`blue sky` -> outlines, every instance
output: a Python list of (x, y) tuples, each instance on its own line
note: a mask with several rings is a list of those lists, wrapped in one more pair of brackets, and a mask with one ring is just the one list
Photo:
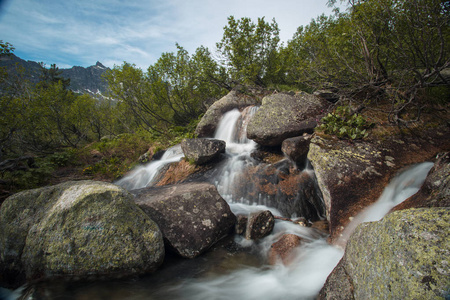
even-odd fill
[(227, 17), (232, 15), (236, 18), (249, 17), (256, 22), (258, 17), (265, 17), (268, 22), (275, 18), (280, 28), (280, 36), (283, 41), (289, 40), (300, 25), (307, 25), (312, 19), (323, 13), (331, 15), (331, 8), (326, 7), (327, 0), (150, 0), (0, 0), (0, 40), (11, 43), (15, 48), (14, 53), (21, 58), (50, 64), (55, 63), (61, 68), (67, 68), (75, 65), (87, 67), (99, 61), (109, 67), (121, 65), (124, 61), (135, 64), (144, 70), (158, 59), (163, 52), (176, 52), (175, 42), (179, 44), (192, 54), (198, 46), (204, 45), (214, 52), (216, 43), (222, 39), (223, 27), (227, 25)]

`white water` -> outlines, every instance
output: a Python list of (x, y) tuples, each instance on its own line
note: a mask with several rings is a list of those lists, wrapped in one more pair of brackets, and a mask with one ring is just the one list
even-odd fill
[(116, 182), (114, 183), (128, 190), (138, 189), (150, 186), (153, 182), (154, 178), (158, 175), (161, 169), (168, 164), (180, 161), (184, 156), (180, 145), (176, 145), (166, 150), (166, 151), (160, 160), (153, 161), (143, 166), (140, 166), (131, 171), (131, 172)]
[(344, 248), (348, 239), (358, 225), (363, 222), (369, 222), (378, 221), (384, 217), (391, 209), (419, 191), (428, 173), (434, 164), (430, 162), (425, 162), (410, 167), (395, 177), (384, 190), (379, 199), (373, 204), (369, 206), (362, 211), (347, 225), (337, 243), (339, 245)]
[[(302, 299), (314, 299), (317, 295), (330, 273), (342, 257), (344, 252), (342, 248), (332, 246), (327, 243), (325, 237), (313, 229), (296, 225), (290, 222), (277, 220), (273, 231), (271, 235), (257, 242), (247, 240), (236, 235), (235, 241), (243, 246), (256, 248), (262, 256), (267, 256), (270, 246), (284, 234), (289, 233), (300, 236), (303, 240), (302, 244), (297, 248), (295, 259), (288, 267), (280, 263), (275, 266), (265, 266), (261, 268), (246, 267), (225, 275), (221, 275), (204, 280), (188, 280), (174, 289), (179, 291), (184, 299)], [(257, 210), (269, 209), (276, 215), (280, 215), (276, 209), (239, 200), (233, 199), (232, 188), (235, 176), (250, 162), (249, 156), (254, 146), (247, 146), (252, 141), (245, 141), (242, 146), (233, 139), (235, 129), (234, 124), (239, 116), (235, 110), (224, 115), (215, 138), (222, 137), (234, 147), (228, 153), (231, 157), (221, 176), (215, 181), (220, 193), (229, 203), (232, 210), (235, 214), (248, 213)], [(386, 188), (378, 201), (355, 218), (346, 233), (350, 234), (359, 223), (381, 219), (393, 207), (417, 192), (433, 164), (429, 163), (423, 163), (410, 168), (392, 180)]]

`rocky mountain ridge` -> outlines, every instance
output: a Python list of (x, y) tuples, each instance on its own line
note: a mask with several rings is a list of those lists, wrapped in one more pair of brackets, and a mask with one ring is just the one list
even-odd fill
[[(63, 78), (70, 79), (70, 84), (69, 89), (76, 93), (84, 94), (88, 94), (96, 98), (105, 98), (108, 90), (108, 85), (106, 81), (103, 77), (103, 74), (110, 69), (106, 67), (101, 63), (97, 61), (95, 65), (90, 66), (86, 68), (85, 67), (75, 66), (71, 68), (59, 69)], [(24, 60), (13, 54), (7, 55), (0, 55), (0, 67), (4, 67), (9, 74), (14, 74), (18, 75), (21, 71), (24, 75), (25, 79), (30, 81), (32, 83), (37, 83), (42, 72), (43, 66), (37, 62)]]

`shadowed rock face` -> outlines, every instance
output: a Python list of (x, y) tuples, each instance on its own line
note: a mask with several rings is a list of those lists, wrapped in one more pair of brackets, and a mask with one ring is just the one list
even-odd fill
[(116, 185), (102, 182), (86, 181), (68, 182), (53, 186), (21, 192), (10, 197), (4, 202), (0, 211), (0, 280), (5, 281), (12, 286), (26, 280), (43, 279), (62, 276), (67, 277), (91, 278), (100, 277), (114, 277), (147, 273), (154, 270), (162, 263), (164, 256), (164, 248), (162, 235), (156, 224), (134, 203), (132, 195)]
[(450, 208), (420, 208), (394, 212), (384, 217), (381, 221), (361, 224), (356, 230), (348, 242), (344, 257), (328, 278), (320, 294), (319, 299), (443, 299), (448, 295), (449, 254), (450, 242), (448, 227), (450, 220)]
[(267, 210), (268, 211), (260, 211), (251, 213), (248, 215), (238, 215), (236, 224), (235, 229), (236, 234), (242, 235), (248, 240), (257, 240), (265, 237), (271, 234), (273, 230), (275, 223), (275, 219), (271, 212)]
[(187, 258), (193, 258), (205, 251), (222, 238), (229, 234), (232, 230), (236, 222), (236, 218), (223, 198), (219, 195), (215, 186), (207, 183), (189, 183), (136, 191), (136, 203), (157, 223), (161, 230), (168, 245), (180, 255)]
[(294, 95), (280, 93), (267, 96), (263, 98), (262, 105), (255, 115), (250, 121), (247, 128), (247, 136), (259, 144), (266, 146), (279, 146), (287, 138), (298, 136), (304, 133), (312, 133), (314, 129), (317, 125), (317, 121), (329, 105), (327, 101), (316, 96), (304, 93), (298, 93)]

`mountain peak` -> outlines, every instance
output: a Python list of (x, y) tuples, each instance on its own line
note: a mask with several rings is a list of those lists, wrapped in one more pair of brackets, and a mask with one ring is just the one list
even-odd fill
[(106, 68), (101, 62), (97, 61), (95, 65), (97, 67), (101, 69), (106, 69)]

